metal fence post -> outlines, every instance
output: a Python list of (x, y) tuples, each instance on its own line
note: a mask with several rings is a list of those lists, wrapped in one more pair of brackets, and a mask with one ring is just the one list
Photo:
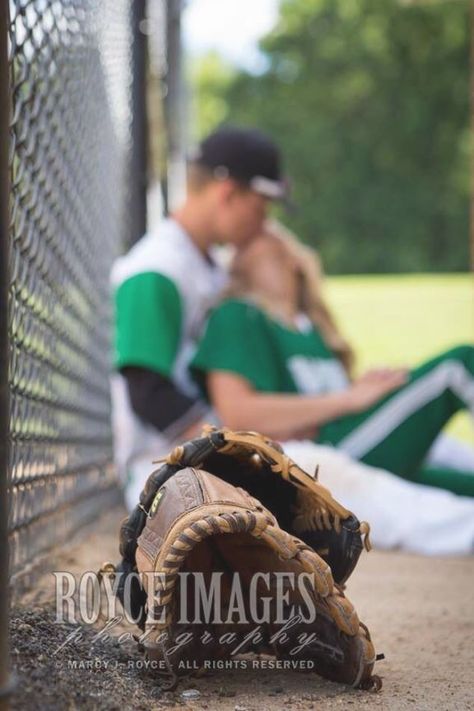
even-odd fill
[(12, 685), (10, 671), (9, 642), (9, 574), (7, 482), (9, 461), (9, 403), (8, 380), (9, 355), (8, 348), (8, 310), (9, 218), (9, 133), (10, 109), (8, 51), (9, 3), (0, 3), (0, 251), (0, 428), (0, 572), (0, 647), (0, 707), (5, 708)]
[(186, 180), (186, 152), (184, 124), (184, 88), (181, 25), (181, 16), (183, 4), (182, 0), (168, 0), (167, 7), (167, 66), (166, 81), (167, 91), (165, 101), (168, 148), (168, 206), (170, 210), (176, 208), (184, 197)]
[(132, 17), (133, 46), (132, 51), (132, 94), (133, 116), (131, 128), (132, 138), (132, 180), (134, 177), (134, 183), (131, 187), (131, 228), (130, 243), (137, 241), (147, 230), (147, 194), (148, 174), (147, 165), (148, 143), (148, 132), (146, 96), (147, 58), (147, 39), (145, 23), (147, 19), (146, 8), (146, 0), (134, 0), (131, 7)]

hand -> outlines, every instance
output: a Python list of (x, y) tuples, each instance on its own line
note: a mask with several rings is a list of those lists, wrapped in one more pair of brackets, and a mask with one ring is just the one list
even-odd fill
[(398, 373), (398, 374), (403, 373), (407, 376), (409, 371), (408, 368), (399, 368), (383, 366), (372, 368), (362, 374), (358, 380), (361, 380), (368, 377), (377, 376), (386, 376), (386, 375)]
[(408, 374), (407, 369), (383, 368), (370, 370), (354, 382), (348, 391), (350, 412), (360, 412), (367, 409), (379, 401), (388, 394), (400, 387), (407, 382)]

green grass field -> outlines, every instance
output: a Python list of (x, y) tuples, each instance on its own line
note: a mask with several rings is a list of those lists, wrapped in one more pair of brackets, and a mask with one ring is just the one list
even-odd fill
[[(325, 291), (342, 330), (357, 352), (357, 372), (378, 365), (401, 365), (414, 366), (440, 352), (460, 343), (474, 343), (474, 281), (472, 275), (419, 275), (352, 276), (327, 277)], [(451, 422), (448, 429), (450, 433), (466, 441), (474, 442), (473, 428), (467, 413), (460, 413)]]

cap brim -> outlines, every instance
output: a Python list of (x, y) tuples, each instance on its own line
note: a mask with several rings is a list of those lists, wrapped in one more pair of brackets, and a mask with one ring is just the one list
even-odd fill
[(285, 182), (273, 180), (262, 176), (254, 176), (249, 182), (250, 189), (263, 196), (273, 200), (281, 200), (288, 196), (288, 186)]
[(286, 181), (276, 181), (260, 176), (255, 176), (250, 182), (249, 187), (255, 192), (269, 199), (282, 204), (288, 212), (294, 212), (298, 209), (295, 204), (290, 198), (290, 194), (289, 183)]

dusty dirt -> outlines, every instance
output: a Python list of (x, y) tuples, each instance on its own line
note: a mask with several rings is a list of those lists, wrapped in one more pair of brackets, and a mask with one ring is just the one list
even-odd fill
[[(348, 585), (346, 593), (355, 605), (361, 619), (369, 626), (378, 652), (384, 652), (387, 659), (377, 664), (377, 673), (383, 677), (383, 690), (377, 694), (354, 690), (322, 680), (315, 673), (282, 671), (231, 671), (215, 673), (210, 677), (184, 680), (175, 692), (162, 692), (150, 673), (141, 668), (144, 659), (132, 641), (120, 643), (113, 636), (97, 638), (97, 629), (55, 623), (54, 580), (51, 574), (42, 578), (35, 591), (22, 598), (13, 608), (11, 640), (12, 658), (17, 682), (12, 709), (148, 709), (169, 708), (244, 711), (357, 708), (443, 710), (474, 709), (474, 558), (422, 558), (411, 554), (373, 552), (364, 554)], [(55, 570), (66, 570), (78, 575), (86, 570), (97, 570), (105, 559), (117, 562), (117, 531), (123, 512), (113, 510), (99, 522), (94, 532), (55, 560)], [(198, 690), (198, 698), (185, 698), (183, 691)]]

